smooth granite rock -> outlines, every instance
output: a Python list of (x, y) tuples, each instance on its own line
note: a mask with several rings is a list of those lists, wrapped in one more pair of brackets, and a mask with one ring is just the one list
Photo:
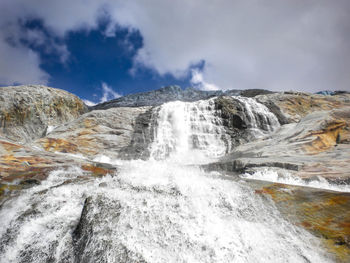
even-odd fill
[(75, 119), (82, 114), (87, 112), (87, 108), (79, 98), (69, 92), (44, 86), (34, 85), (24, 86), (0, 87), (0, 135), (14, 141), (23, 143), (28, 142), (46, 135), (47, 130), (61, 124)]

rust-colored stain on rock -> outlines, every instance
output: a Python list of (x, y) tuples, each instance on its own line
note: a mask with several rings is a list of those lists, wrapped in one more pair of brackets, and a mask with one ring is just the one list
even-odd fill
[(75, 144), (68, 141), (64, 139), (49, 138), (45, 138), (39, 141), (43, 144), (44, 149), (47, 151), (51, 151), (55, 152), (55, 151), (59, 152), (68, 153), (76, 153), (78, 150), (78, 146)]
[(309, 143), (305, 145), (305, 149), (307, 153), (313, 154), (317, 154), (317, 153), (325, 151), (337, 144), (341, 134), (345, 127), (347, 127), (347, 123), (344, 121), (335, 121), (331, 123), (328, 123), (326, 127), (324, 129), (317, 131), (313, 131), (306, 136), (307, 137), (313, 136), (316, 138)]
[[(288, 186), (277, 184), (272, 184), (261, 189), (257, 189), (254, 193), (269, 195), (275, 202), (277, 206), (283, 214), (293, 222), (310, 231), (321, 239), (329, 252), (335, 256), (338, 262), (350, 262), (350, 193), (342, 193), (325, 191), (309, 188), (293, 186)], [(290, 191), (285, 191), (286, 186)]]
[(105, 175), (114, 173), (114, 170), (101, 167), (96, 166), (92, 164), (85, 164), (84, 166), (83, 164), (81, 168), (86, 171), (90, 172), (95, 176), (105, 176)]

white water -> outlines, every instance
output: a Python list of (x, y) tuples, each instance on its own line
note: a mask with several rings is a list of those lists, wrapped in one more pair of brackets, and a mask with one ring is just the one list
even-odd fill
[(193, 103), (177, 101), (166, 103), (160, 106), (154, 142), (150, 145), (151, 158), (158, 160), (163, 160), (167, 158), (177, 162), (186, 163), (196, 163), (208, 161), (210, 158), (221, 157), (230, 150), (229, 146), (221, 138), (226, 136), (226, 140), (229, 141), (220, 118), (213, 115), (214, 109), (214, 100), (202, 100)]
[(52, 126), (50, 125), (47, 127), (46, 134), (47, 135), (53, 131), (56, 127), (57, 126)]
[(239, 101), (244, 105), (244, 111), (246, 115), (247, 119), (247, 123), (249, 124), (249, 128), (257, 130), (261, 132), (264, 131), (271, 132), (276, 130), (280, 125), (276, 117), (267, 107), (262, 104), (257, 102), (255, 99), (246, 97), (236, 96), (234, 98)]
[[(210, 102), (186, 103), (171, 102), (162, 106), (159, 113), (158, 127), (155, 142), (151, 146), (152, 158), (148, 161), (135, 160), (131, 161), (111, 160), (108, 156), (98, 155), (95, 160), (119, 165), (118, 174), (97, 178), (89, 178), (78, 168), (54, 171), (41, 185), (25, 190), (17, 197), (7, 201), (0, 211), (0, 262), (83, 262), (281, 262), (325, 262), (332, 261), (323, 252), (317, 239), (307, 232), (284, 220), (272, 202), (254, 194), (254, 190), (244, 181), (233, 181), (217, 173), (204, 172), (197, 166), (184, 166), (181, 161), (191, 159), (188, 163), (222, 155), (226, 151), (225, 144), (220, 141), (222, 128), (207, 106)], [(84, 202), (87, 197), (92, 199), (84, 225), (88, 228), (89, 237), (84, 247), (78, 247), (73, 239), (73, 232), (79, 221)], [(199, 137), (196, 145), (191, 139), (194, 135)]]
[(320, 176), (317, 177), (312, 180), (305, 180), (299, 177), (294, 176), (286, 172), (283, 173), (283, 175), (279, 174), (278, 172), (271, 169), (263, 169), (251, 174), (247, 173), (241, 175), (242, 178), (249, 179), (279, 183), (291, 185), (301, 186), (327, 190), (341, 192), (350, 192), (350, 185), (336, 185), (329, 182), (324, 178)]

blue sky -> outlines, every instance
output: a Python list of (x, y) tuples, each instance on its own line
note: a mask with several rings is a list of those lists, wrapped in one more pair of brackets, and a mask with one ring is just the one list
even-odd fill
[[(89, 101), (96, 103), (132, 93), (147, 91), (170, 85), (178, 85), (182, 87), (187, 87), (191, 86), (191, 75), (189, 70), (187, 74), (177, 78), (169, 74), (160, 75), (153, 69), (139, 65), (135, 70), (134, 59), (139, 49), (143, 47), (143, 40), (142, 36), (138, 30), (133, 30), (129, 28), (117, 27), (106, 36), (106, 29), (109, 23), (108, 21), (99, 21), (98, 26), (94, 29), (89, 31), (82, 29), (67, 33), (63, 38), (54, 38), (40, 20), (30, 20), (22, 25), (24, 31), (37, 31), (41, 32), (47, 36), (46, 41), (50, 40), (65, 45), (66, 51), (69, 55), (62, 61), (61, 55), (54, 50), (45, 50), (45, 43), (39, 43), (25, 39), (21, 40), (24, 45), (38, 53), (40, 57), (40, 68), (50, 75), (47, 85), (57, 88), (64, 89), (75, 94)], [(203, 67), (203, 61), (192, 67), (199, 69)]]
[(327, 0), (262, 1), (258, 0), (176, 0), (127, 0), (0, 0), (0, 85), (41, 84), (67, 90), (84, 99), (95, 102), (126, 94), (151, 90), (169, 85), (190, 86), (203, 90), (250, 89), (258, 88), (280, 91), (294, 90), (312, 92), (323, 90), (350, 90), (350, 0), (331, 1)]

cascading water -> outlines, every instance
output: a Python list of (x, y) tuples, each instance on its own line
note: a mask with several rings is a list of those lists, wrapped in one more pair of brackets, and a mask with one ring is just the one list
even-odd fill
[(276, 117), (267, 107), (262, 104), (257, 102), (254, 98), (250, 98), (238, 96), (233, 97), (244, 105), (244, 110), (246, 118), (246, 122), (249, 128), (256, 129), (263, 131), (271, 132), (277, 129), (280, 125)]
[(167, 103), (159, 107), (158, 118), (158, 124), (155, 133), (155, 139), (151, 146), (151, 158), (158, 160), (163, 160), (170, 157), (175, 160), (187, 163), (190, 162), (198, 162), (211, 157), (220, 157), (229, 151), (229, 146), (224, 143), (221, 137), (227, 136), (219, 118), (214, 115), (214, 100), (203, 100), (191, 103), (178, 101)]
[[(154, 142), (151, 146), (152, 158), (148, 161), (119, 161), (118, 174), (97, 178), (88, 177), (78, 168), (54, 171), (41, 185), (25, 190), (17, 197), (10, 199), (0, 208), (0, 262), (180, 262), (325, 262), (332, 261), (322, 251), (317, 239), (307, 232), (291, 224), (283, 219), (272, 202), (255, 194), (247, 182), (234, 180), (218, 173), (205, 172), (195, 165), (185, 166), (181, 161), (192, 156), (192, 164), (198, 156), (198, 152), (205, 156), (214, 157), (224, 154), (227, 149), (221, 138), (223, 129), (211, 109), (212, 101), (202, 101), (193, 103), (171, 102), (163, 105), (159, 110), (158, 126)], [(109, 158), (100, 158), (115, 164)]]

